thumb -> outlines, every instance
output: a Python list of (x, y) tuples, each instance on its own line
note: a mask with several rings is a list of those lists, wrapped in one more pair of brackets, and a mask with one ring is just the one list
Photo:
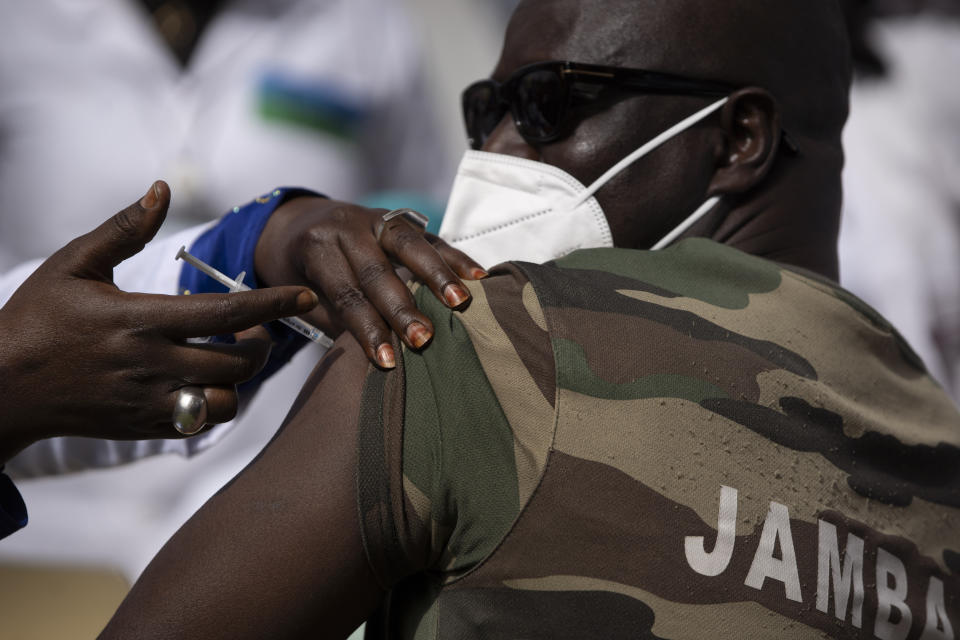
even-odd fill
[(71, 260), (78, 276), (112, 279), (112, 268), (128, 258), (140, 252), (158, 231), (165, 218), (170, 199), (170, 188), (163, 180), (157, 180), (140, 200), (119, 212), (90, 232), (72, 242)]

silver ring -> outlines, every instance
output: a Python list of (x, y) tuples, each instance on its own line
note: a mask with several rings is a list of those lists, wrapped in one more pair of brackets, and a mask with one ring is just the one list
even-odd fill
[(401, 216), (408, 222), (419, 228), (421, 232), (424, 231), (429, 223), (429, 219), (426, 215), (409, 208), (401, 208), (389, 211), (383, 215), (375, 230), (375, 238), (379, 243), (381, 235), (386, 223), (393, 218)]
[(172, 420), (175, 429), (183, 435), (190, 436), (199, 432), (206, 423), (207, 413), (207, 403), (202, 388), (195, 386), (184, 386), (179, 391), (173, 411)]

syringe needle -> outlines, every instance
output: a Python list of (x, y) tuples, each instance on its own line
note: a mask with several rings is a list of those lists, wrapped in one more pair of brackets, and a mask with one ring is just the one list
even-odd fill
[[(185, 246), (182, 246), (176, 255), (176, 259), (181, 259), (214, 279), (221, 284), (228, 288), (231, 292), (244, 291), (252, 289), (243, 283), (245, 272), (241, 272), (236, 280), (229, 277), (186, 251)], [(327, 348), (333, 346), (333, 340), (327, 336), (318, 328), (296, 317), (280, 318), (279, 321), (311, 340)]]
[(176, 259), (182, 259), (204, 273), (208, 275), (220, 283), (232, 290), (236, 288), (237, 282), (216, 269), (197, 258), (185, 250), (185, 246), (182, 246), (176, 255)]

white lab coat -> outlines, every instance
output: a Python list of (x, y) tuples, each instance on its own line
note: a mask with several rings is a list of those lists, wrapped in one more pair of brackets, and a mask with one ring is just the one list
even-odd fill
[[(453, 174), (454, 165), (438, 135), (422, 70), (416, 27), (396, 0), (233, 0), (207, 27), (185, 71), (162, 43), (140, 3), (129, 0), (0, 0), (0, 88), (0, 273), (24, 261), (44, 257), (137, 197), (158, 177), (169, 181), (174, 198), (165, 234), (211, 220), (240, 202), (280, 185), (305, 186), (351, 202), (383, 190), (414, 191), (444, 200)], [(278, 78), (311, 98), (321, 97), (327, 107), (354, 110), (360, 123), (346, 136), (264, 115), (269, 80)]]
[[(175, 294), (177, 283), (176, 249), (200, 234), (198, 225), (277, 185), (307, 186), (335, 197), (356, 201), (372, 191), (401, 189), (444, 199), (456, 166), (434, 134), (432, 107), (420, 74), (418, 37), (401, 4), (393, 0), (243, 0), (227, 3), (201, 40), (188, 69), (183, 73), (149, 26), (137, 3), (126, 0), (0, 0), (0, 87), (0, 273), (0, 294), (5, 299), (38, 263), (14, 267), (26, 259), (45, 256), (141, 196), (155, 178), (167, 179), (174, 195), (170, 214), (158, 239), (116, 271), (121, 289)], [(236, 474), (270, 439), (323, 351), (311, 344), (263, 386), (238, 419), (195, 440), (128, 443), (53, 440), (38, 444), (7, 465), (27, 503), (31, 524), (0, 546), (0, 561), (83, 564), (116, 567), (133, 580), (167, 538), (218, 488)], [(263, 74), (281, 76), (309, 92), (319, 87), (367, 115), (356, 135), (344, 137), (261, 117), (258, 108)], [(220, 444), (197, 456), (151, 456), (131, 465), (67, 475), (48, 474), (114, 464), (158, 452), (195, 453), (218, 439)]]

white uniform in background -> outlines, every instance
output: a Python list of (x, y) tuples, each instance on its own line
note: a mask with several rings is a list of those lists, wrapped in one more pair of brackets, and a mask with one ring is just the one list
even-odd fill
[(182, 69), (160, 37), (140, 3), (132, 0), (0, 0), (0, 87), (0, 273), (23, 261), (47, 256), (69, 240), (89, 230), (160, 177), (170, 183), (174, 200), (165, 233), (213, 219), (238, 203), (282, 184), (310, 187), (353, 202), (375, 191), (402, 189), (444, 199), (453, 173), (452, 161), (436, 133), (433, 106), (425, 86), (418, 33), (402, 5), (394, 0), (230, 0), (204, 31), (186, 69)]
[(923, 15), (878, 21), (874, 34), (880, 51), (890, 67), (888, 77), (855, 82), (852, 93), (851, 114), (843, 136), (847, 162), (844, 174), (845, 200), (840, 241), (841, 283), (876, 308), (900, 330), (955, 401), (960, 402), (960, 84), (957, 80), (960, 67), (960, 20)]
[[(0, 281), (0, 303), (6, 299), (36, 264), (8, 271), (27, 258), (44, 257), (139, 197), (155, 178), (169, 181), (174, 201), (160, 238), (116, 271), (121, 289), (175, 294), (180, 264), (173, 261), (177, 248), (199, 235), (200, 229), (177, 231), (219, 216), (240, 203), (282, 184), (310, 187), (334, 197), (356, 201), (376, 191), (399, 190), (444, 200), (455, 168), (431, 118), (433, 107), (421, 73), (418, 38), (402, 5), (394, 0), (245, 0), (227, 3), (204, 33), (185, 72), (149, 25), (139, 4), (128, 0), (0, 0), (4, 37), (0, 42), (0, 269), (9, 273)], [(31, 520), (25, 531), (3, 540), (0, 561), (82, 564), (116, 567), (132, 580), (186, 518), (251, 459), (273, 435), (321, 352), (311, 344), (263, 387), (231, 428), (215, 428), (206, 445), (227, 433), (217, 446), (195, 457), (154, 456), (126, 467), (25, 480), (29, 476), (111, 464), (159, 451), (182, 450), (185, 441), (142, 443), (130, 449), (95, 440), (65, 447), (57, 440), (39, 443), (6, 466), (26, 501)]]

